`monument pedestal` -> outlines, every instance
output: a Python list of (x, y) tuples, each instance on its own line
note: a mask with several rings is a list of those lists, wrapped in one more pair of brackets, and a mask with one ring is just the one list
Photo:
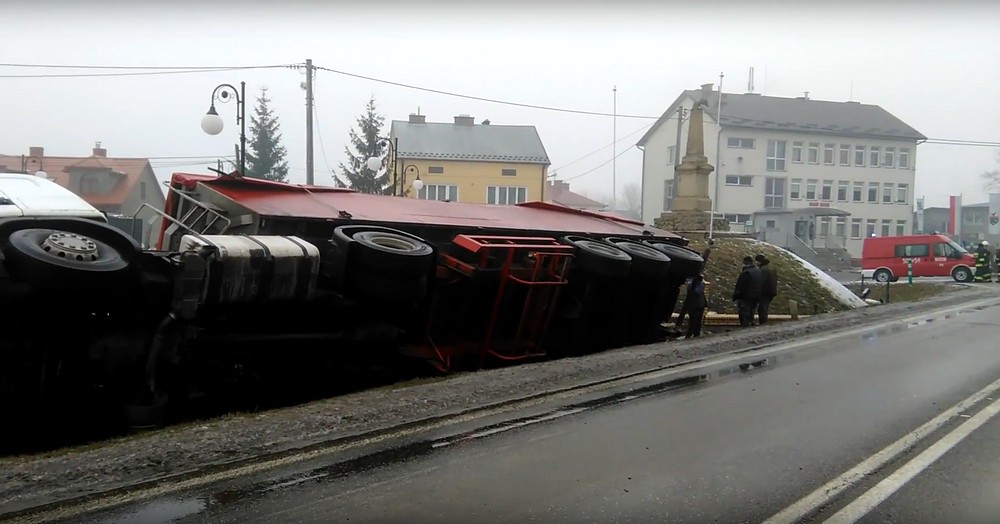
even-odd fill
[[(663, 213), (659, 218), (654, 220), (655, 227), (679, 234), (687, 232), (707, 232), (710, 228), (711, 213), (702, 211), (676, 211)], [(729, 223), (723, 218), (715, 218), (715, 222), (712, 228), (715, 231), (724, 232), (729, 230)]]

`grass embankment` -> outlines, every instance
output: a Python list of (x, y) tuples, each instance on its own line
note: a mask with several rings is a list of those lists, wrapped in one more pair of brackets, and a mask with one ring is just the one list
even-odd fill
[(944, 293), (959, 290), (961, 286), (939, 283), (914, 283), (912, 286), (905, 282), (897, 282), (889, 284), (888, 299), (886, 302), (886, 285), (874, 282), (867, 282), (863, 285), (855, 282), (845, 286), (861, 298), (864, 289), (869, 287), (870, 291), (868, 298), (889, 303), (896, 302), (915, 302)]
[[(771, 264), (777, 269), (778, 281), (778, 295), (772, 302), (770, 310), (771, 314), (789, 314), (789, 300), (796, 300), (799, 314), (808, 315), (852, 309), (827, 289), (822, 286), (812, 272), (801, 265), (799, 261), (783, 250), (772, 245), (748, 239), (738, 238), (717, 238), (705, 269), (706, 281), (712, 283), (705, 289), (710, 311), (732, 314), (738, 312), (731, 296), (741, 269), (744, 256), (754, 256), (761, 252), (771, 260)], [(704, 241), (692, 240), (689, 247), (702, 253), (706, 246)]]

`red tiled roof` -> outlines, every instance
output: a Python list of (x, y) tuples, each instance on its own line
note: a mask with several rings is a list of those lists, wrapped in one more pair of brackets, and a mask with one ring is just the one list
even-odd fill
[(545, 190), (546, 200), (574, 208), (603, 208), (607, 205), (569, 190), (569, 184), (564, 182), (556, 181), (555, 184), (548, 182)]
[[(148, 158), (109, 158), (92, 155), (88, 157), (75, 157), (49, 156), (45, 155), (42, 159), (42, 169), (52, 180), (65, 187), (69, 187), (69, 171), (77, 169), (90, 170), (109, 170), (119, 176), (118, 182), (109, 193), (98, 195), (81, 195), (87, 202), (96, 207), (109, 206), (121, 206), (125, 201), (149, 164)], [(8, 155), (0, 154), (0, 165), (11, 171), (20, 170), (22, 155)]]

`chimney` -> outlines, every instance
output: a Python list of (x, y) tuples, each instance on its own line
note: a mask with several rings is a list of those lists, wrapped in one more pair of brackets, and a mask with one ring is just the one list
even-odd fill
[(708, 98), (711, 94), (713, 90), (713, 83), (708, 83), (706, 84), (702, 84), (701, 87), (702, 95), (704, 98)]
[(454, 117), (454, 123), (457, 125), (474, 125), (474, 118), (466, 114), (461, 114)]
[(44, 158), (44, 148), (40, 146), (31, 146), (29, 149), (29, 156), (37, 158)]
[(95, 146), (92, 151), (92, 155), (97, 157), (106, 158), (107, 156), (107, 150), (101, 147), (101, 142), (95, 142)]
[(425, 119), (425, 115), (410, 113), (408, 122), (411, 123), (417, 123), (421, 124), (426, 123)]

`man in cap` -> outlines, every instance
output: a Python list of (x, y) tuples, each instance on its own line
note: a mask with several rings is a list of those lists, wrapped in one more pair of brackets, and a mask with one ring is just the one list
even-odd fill
[(764, 254), (757, 254), (755, 260), (761, 273), (762, 286), (761, 287), (761, 296), (757, 306), (758, 318), (758, 322), (761, 326), (767, 322), (770, 304), (773, 299), (777, 294), (778, 279), (776, 270)]

